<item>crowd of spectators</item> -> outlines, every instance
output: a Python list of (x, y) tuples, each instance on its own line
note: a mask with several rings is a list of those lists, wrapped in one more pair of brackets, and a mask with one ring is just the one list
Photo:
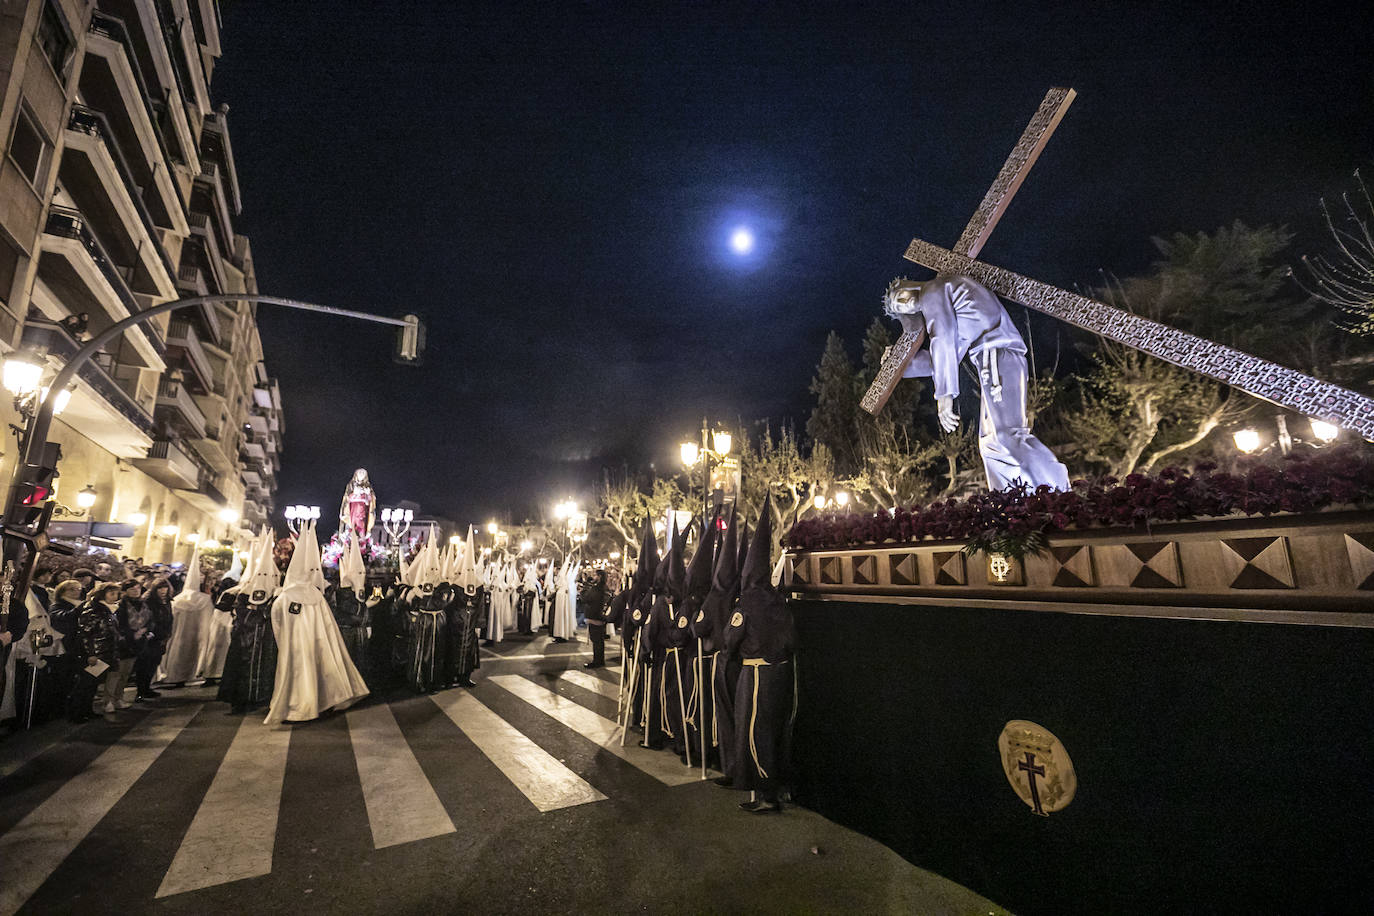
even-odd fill
[[(75, 557), (43, 555), (35, 571), (29, 599), (12, 593), (0, 635), (0, 724), (16, 730), (63, 716), (76, 723), (101, 715), (114, 716), (133, 704), (159, 696), (153, 685), (173, 625), (172, 600), (184, 584), (186, 569), (180, 565), (144, 564), (141, 560), (103, 555)], [(218, 573), (211, 571), (204, 588), (214, 591)], [(131, 702), (127, 696), (131, 679), (135, 694)]]

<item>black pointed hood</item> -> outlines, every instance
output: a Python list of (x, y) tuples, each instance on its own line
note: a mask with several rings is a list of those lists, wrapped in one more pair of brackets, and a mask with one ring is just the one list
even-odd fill
[(746, 591), (752, 588), (771, 588), (771, 545), (772, 535), (771, 512), (771, 494), (766, 496), (747, 556), (741, 571), (741, 591)]
[(687, 577), (684, 559), (684, 544), (685, 538), (679, 530), (674, 519), (672, 531), (672, 541), (667, 558), (667, 566), (664, 587), (667, 594), (676, 605), (686, 596)]
[(641, 537), (641, 545), (631, 590), (629, 606), (636, 607), (649, 589), (650, 584), (659, 562), (656, 539), (654, 535), (652, 518), (646, 517)]
[(718, 509), (708, 524), (704, 526), (704, 531), (692, 560), (687, 569), (686, 578), (686, 590), (688, 595), (700, 600), (711, 589), (715, 545), (717, 540), (719, 512)]
[(740, 576), (744, 568), (750, 543), (750, 530), (746, 520), (741, 520), (741, 528), (737, 543), (736, 564), (736, 594), (739, 590)]
[(716, 561), (712, 584), (712, 589), (731, 596), (738, 590), (739, 574), (739, 550), (738, 546), (739, 536), (735, 507), (732, 506), (731, 513), (726, 525), (719, 554)]

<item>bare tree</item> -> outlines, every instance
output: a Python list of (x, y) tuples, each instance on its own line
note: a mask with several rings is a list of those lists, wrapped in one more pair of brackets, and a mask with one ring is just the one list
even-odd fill
[(1337, 222), (1324, 198), (1320, 203), (1324, 219), (1336, 249), (1330, 254), (1301, 258), (1315, 285), (1313, 295), (1353, 316), (1348, 329), (1359, 336), (1374, 337), (1374, 232), (1370, 229), (1374, 218), (1374, 199), (1357, 169), (1354, 176), (1358, 189), (1353, 195), (1349, 192), (1342, 194), (1343, 214)]

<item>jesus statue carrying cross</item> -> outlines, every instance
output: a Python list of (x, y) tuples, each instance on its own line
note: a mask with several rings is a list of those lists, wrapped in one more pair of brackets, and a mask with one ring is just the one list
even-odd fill
[(952, 432), (960, 422), (954, 405), (959, 394), (959, 365), (966, 356), (975, 364), (982, 390), (978, 442), (990, 489), (1002, 489), (1021, 481), (1033, 488), (1044, 484), (1065, 491), (1069, 486), (1067, 468), (1032, 434), (1026, 417), (1027, 347), (996, 294), (966, 276), (945, 273), (923, 283), (897, 277), (887, 288), (883, 301), (885, 314), (901, 321), (907, 334), (924, 332), (926, 344), (913, 355), (902, 377), (930, 377), (933, 381), (939, 422), (944, 432)]

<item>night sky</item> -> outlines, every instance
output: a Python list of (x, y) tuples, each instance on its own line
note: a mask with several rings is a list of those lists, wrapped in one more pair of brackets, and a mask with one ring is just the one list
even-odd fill
[[(952, 245), (1049, 86), (1072, 85), (1080, 94), (981, 257), (1057, 285), (1091, 284), (1102, 267), (1124, 276), (1149, 264), (1151, 235), (1213, 229), (1233, 221), (1286, 224), (1298, 233), (1295, 254), (1323, 249), (1317, 198), (1346, 190), (1374, 153), (1374, 76), (1364, 4), (1130, 4), (969, 4), (697, 5), (652, 15), (598, 3), (322, 2), (225, 2), (222, 59), (214, 74), (215, 103), (226, 102), (245, 208), (238, 227), (252, 238), (261, 292), (428, 320), (429, 346), (422, 369), (392, 365), (393, 332), (386, 327), (263, 309), (260, 321), (269, 368), (281, 381), (287, 428), (279, 502), (319, 503), (330, 516), (353, 467), (367, 466), (381, 501), (417, 500), (425, 510), (461, 521), (524, 517), (567, 495), (590, 499), (604, 467), (668, 466), (703, 418), (804, 422), (810, 378), (829, 329), (840, 330), (855, 349), (891, 276), (923, 274), (900, 256), (913, 235)], [(739, 225), (756, 234), (754, 251), (736, 256), (728, 241)]]

